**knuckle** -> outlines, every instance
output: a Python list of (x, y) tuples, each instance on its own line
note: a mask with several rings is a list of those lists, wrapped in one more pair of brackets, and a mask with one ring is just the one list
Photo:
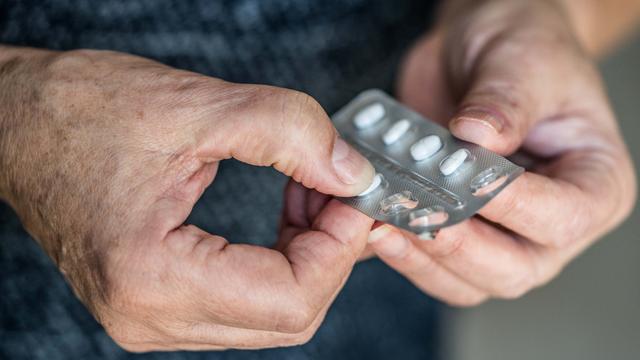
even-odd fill
[(315, 311), (308, 309), (304, 309), (296, 312), (288, 319), (290, 319), (288, 323), (286, 323), (286, 327), (287, 332), (298, 333), (302, 333), (311, 327), (313, 322), (315, 318)]
[(111, 51), (101, 50), (89, 50), (81, 49), (57, 53), (49, 58), (43, 66), (42, 73), (42, 84), (40, 88), (41, 96), (48, 99), (47, 103), (50, 111), (61, 116), (69, 116), (68, 112), (75, 113), (77, 117), (84, 118), (88, 116), (86, 112), (94, 108), (99, 104), (106, 107), (111, 105), (121, 94), (132, 95), (127, 91), (128, 86), (110, 86), (119, 81), (125, 81), (130, 85), (136, 79), (129, 76), (123, 80), (120, 73), (115, 71), (113, 58), (127, 57), (127, 55)]
[[(281, 121), (286, 122), (287, 125), (295, 125), (294, 129), (299, 133), (304, 134), (312, 134), (315, 136), (321, 135), (332, 128), (328, 117), (318, 102), (314, 98), (307, 94), (299, 91), (284, 89), (277, 89), (276, 94), (277, 99), (276, 103), (280, 105), (281, 113)], [(300, 137), (303, 142), (305, 137)]]
[(432, 261), (430, 257), (425, 260), (417, 260), (416, 257), (420, 256), (417, 251), (406, 251), (399, 254), (395, 259), (399, 266), (397, 269), (403, 268), (405, 276), (410, 279), (419, 279), (434, 271), (438, 271), (440, 265), (436, 261)]
[(142, 108), (146, 111), (146, 119), (179, 120), (181, 124), (192, 126), (196, 124), (202, 124), (203, 119), (211, 119), (228, 110), (232, 111), (236, 100), (229, 100), (234, 96), (222, 85), (222, 82), (196, 73), (168, 68), (154, 64), (146, 66), (145, 71), (138, 76), (135, 84), (139, 92), (129, 95)]
[(517, 194), (511, 191), (505, 191), (500, 194), (503, 195), (496, 198), (498, 201), (493, 202), (493, 204), (490, 203), (495, 214), (492, 220), (497, 223), (504, 223), (509, 217), (513, 217), (516, 214), (521, 214), (524, 207), (525, 209), (528, 202), (528, 198), (529, 194), (524, 192)]
[(297, 335), (292, 338), (288, 345), (294, 346), (299, 345), (303, 345), (307, 343), (312, 339), (316, 332), (316, 328), (310, 328), (306, 330)]
[(301, 91), (284, 89), (282, 90), (282, 100), (286, 102), (290, 105), (293, 105), (293, 109), (296, 110), (296, 113), (303, 114), (314, 114), (321, 113), (322, 109), (319, 103), (311, 96)]
[(71, 69), (82, 67), (91, 64), (99, 55), (101, 51), (97, 50), (78, 49), (76, 50), (72, 50), (59, 53), (52, 57), (48, 64), (47, 68), (55, 73), (59, 70), (68, 71)]
[(567, 262), (561, 262), (563, 263), (558, 263), (552, 266), (547, 267), (541, 271), (541, 273), (537, 280), (534, 284), (534, 287), (541, 287), (546, 285), (553, 280), (564, 268)]
[(450, 257), (460, 252), (463, 247), (465, 240), (464, 236), (462, 236), (456, 232), (451, 229), (441, 231), (437, 236), (437, 240), (432, 242), (431, 247), (426, 251), (435, 257), (439, 258), (443, 258)]
[[(46, 77), (41, 87), (42, 95), (56, 104), (63, 104), (70, 99), (77, 101), (83, 98), (83, 95), (94, 90), (94, 87), (86, 87), (88, 82), (82, 79), (91, 79), (97, 76), (93, 73), (87, 73), (87, 69), (91, 68), (95, 61), (96, 57), (94, 50), (74, 50), (58, 53), (50, 58), (44, 67), (44, 72)], [(82, 91), (78, 91), (78, 87), (83, 87)]]
[(276, 330), (287, 333), (302, 334), (307, 332), (313, 328), (314, 321), (318, 314), (318, 310), (303, 300), (297, 300), (297, 301), (290, 303), (288, 307), (284, 309), (284, 313), (279, 316), (277, 323)]
[(443, 300), (448, 306), (460, 308), (465, 308), (477, 306), (485, 302), (489, 298), (487, 294), (481, 293), (476, 293), (470, 294), (464, 296), (453, 298)]
[(217, 84), (214, 80), (202, 75), (185, 71), (178, 71), (171, 69), (158, 68), (154, 72), (154, 83), (159, 84), (168, 84), (167, 89), (170, 98), (168, 102), (173, 107), (183, 108), (189, 106), (200, 106), (204, 105), (210, 101), (213, 94), (219, 93), (213, 90)]
[(275, 168), (291, 177), (296, 181), (308, 187), (315, 187), (317, 179), (310, 170), (319, 157), (328, 158), (332, 147), (335, 131), (331, 122), (319, 103), (312, 97), (302, 92), (285, 89), (270, 88), (271, 94), (274, 98), (269, 101), (271, 107), (277, 107), (274, 121), (282, 140), (288, 144), (284, 147), (277, 145), (280, 149), (299, 154), (295, 157), (287, 156), (276, 156), (274, 151), (268, 153), (272, 160), (286, 159), (286, 161), (272, 161)]
[(549, 243), (551, 247), (559, 249), (564, 248), (577, 241), (582, 237), (578, 234), (581, 234), (584, 232), (580, 229), (584, 226), (578, 224), (582, 222), (580, 219), (576, 219), (577, 215), (576, 218), (570, 220), (570, 224), (560, 225), (556, 236), (551, 239)]
[[(562, 217), (561, 222), (556, 225), (557, 231), (555, 237), (550, 240), (550, 245), (555, 248), (563, 248), (583, 239), (587, 234), (595, 219), (593, 217), (592, 207), (588, 204), (584, 203), (585, 204), (577, 204), (575, 207), (574, 214), (567, 219), (566, 217)], [(575, 196), (574, 199), (580, 199), (580, 196)]]
[(507, 299), (516, 299), (521, 297), (534, 287), (535, 283), (534, 278), (530, 272), (522, 272), (524, 273), (517, 276), (514, 276), (509, 280), (504, 283), (496, 290), (495, 295), (500, 298)]
[(309, 342), (313, 337), (316, 333), (315, 329), (307, 331), (306, 331), (296, 337), (292, 345), (303, 345)]
[(84, 77), (92, 79), (98, 77), (96, 68), (103, 68), (111, 66), (111, 62), (105, 59), (109, 59), (128, 56), (114, 51), (104, 50), (81, 49), (76, 49), (57, 53), (53, 56), (49, 58), (44, 67), (45, 71), (49, 77), (55, 80), (69, 81), (70, 79), (74, 79)]

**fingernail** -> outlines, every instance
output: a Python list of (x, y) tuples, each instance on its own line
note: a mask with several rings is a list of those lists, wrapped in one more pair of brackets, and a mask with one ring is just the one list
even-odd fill
[(363, 190), (369, 186), (373, 180), (374, 171), (373, 167), (367, 159), (360, 154), (342, 139), (338, 136), (334, 143), (332, 158), (332, 162), (336, 173), (339, 179), (344, 183), (348, 185), (362, 184), (362, 189), (358, 186), (358, 190)]
[(489, 137), (494, 136), (502, 132), (504, 125), (503, 119), (490, 111), (478, 109), (467, 109), (460, 112), (450, 124), (450, 129), (455, 136), (464, 140), (476, 143), (481, 143)]
[(372, 231), (369, 237), (369, 242), (380, 256), (393, 257), (398, 257), (404, 254), (408, 248), (408, 240), (398, 231), (392, 230), (389, 225), (383, 225)]

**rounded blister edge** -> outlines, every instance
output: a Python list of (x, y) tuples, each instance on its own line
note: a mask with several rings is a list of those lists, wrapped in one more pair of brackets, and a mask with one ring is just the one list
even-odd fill
[(419, 202), (410, 190), (404, 190), (385, 197), (381, 200), (379, 206), (380, 210), (380, 214), (384, 216), (393, 216), (410, 211), (414, 209), (418, 206)]
[(415, 229), (422, 229), (430, 227), (439, 226), (444, 224), (448, 221), (449, 217), (449, 213), (442, 206), (438, 205), (428, 207), (414, 210), (409, 214), (409, 219), (408, 224), (410, 228)]
[(472, 178), (469, 185), (472, 195), (479, 197), (485, 196), (490, 194), (504, 186), (509, 177), (504, 168), (499, 166), (492, 166), (482, 171)]

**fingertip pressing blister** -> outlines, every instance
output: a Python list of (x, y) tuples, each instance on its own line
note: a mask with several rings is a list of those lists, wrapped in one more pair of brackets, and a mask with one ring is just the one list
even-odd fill
[(454, 138), (448, 130), (402, 105), (383, 92), (375, 89), (363, 92), (332, 117), (333, 121), (341, 136), (373, 163), (377, 173), (371, 186), (357, 197), (339, 198), (345, 203), (376, 219), (418, 234), (420, 238), (429, 239), (435, 231), (460, 222), (472, 216), (492, 198), (525, 170), (507, 159), (479, 146)]

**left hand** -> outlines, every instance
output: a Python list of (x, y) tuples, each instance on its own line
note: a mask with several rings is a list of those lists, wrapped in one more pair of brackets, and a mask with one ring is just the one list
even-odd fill
[(401, 273), (425, 292), (452, 305), (468, 306), (477, 304), (490, 297), (515, 298), (553, 278), (570, 260), (629, 215), (635, 201), (636, 186), (632, 164), (593, 61), (583, 51), (561, 6), (552, 1), (496, 1), (469, 2), (443, 18), (439, 27), (416, 45), (406, 59), (399, 78), (398, 91), (400, 100), (429, 117), (448, 126), (454, 135), (506, 156), (520, 150), (540, 158), (531, 169), (516, 180), (479, 212), (480, 216), (440, 231), (434, 241), (422, 241), (387, 224), (376, 229), (370, 234), (369, 246), (382, 260)]
[[(17, 213), (24, 226), (56, 263), (74, 291), (117, 344), (129, 351), (194, 350), (288, 346), (306, 342), (313, 336), (365, 245), (373, 220), (336, 200), (317, 210), (309, 223), (300, 223), (294, 215), (284, 217), (280, 240), (289, 243), (279, 251), (243, 244), (230, 244), (227, 239), (184, 223), (197, 200), (216, 177), (220, 160), (231, 158), (258, 166), (271, 166), (305, 185), (330, 194), (348, 196), (358, 194), (371, 183), (373, 167), (339, 137), (323, 109), (309, 96), (289, 89), (249, 84), (236, 84), (177, 69), (144, 58), (116, 52), (85, 50), (60, 52), (11, 47), (0, 48), (0, 201), (7, 201)], [(252, 206), (235, 203), (239, 210), (250, 212)]]

